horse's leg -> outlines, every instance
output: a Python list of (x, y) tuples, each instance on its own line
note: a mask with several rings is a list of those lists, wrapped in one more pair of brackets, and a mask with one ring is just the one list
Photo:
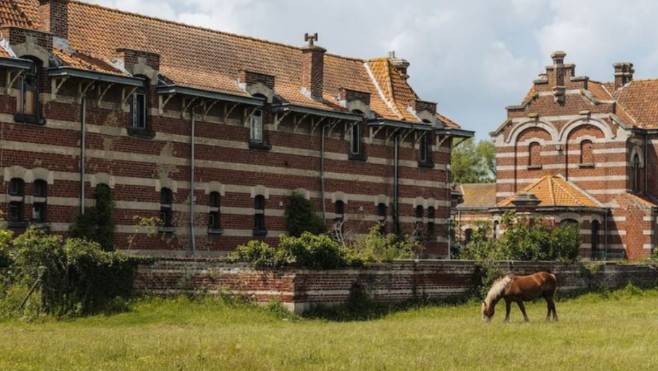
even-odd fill
[(553, 319), (556, 321), (558, 321), (558, 317), (557, 315), (555, 303), (552, 297), (550, 300), (550, 307), (552, 311), (553, 315)]
[(509, 321), (511, 306), (511, 300), (507, 299), (505, 299), (506, 309), (506, 313), (505, 322), (507, 322)]
[(547, 295), (543, 298), (545, 298), (547, 306), (547, 312), (546, 321), (549, 321), (553, 310), (554, 305), (552, 304), (552, 300), (550, 296)]
[(522, 300), (518, 300), (517, 303), (524, 317), (524, 319), (527, 323), (529, 320), (529, 319), (526, 313), (525, 307)]

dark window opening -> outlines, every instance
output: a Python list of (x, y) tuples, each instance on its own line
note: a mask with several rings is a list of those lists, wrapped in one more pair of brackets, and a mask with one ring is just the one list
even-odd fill
[(638, 155), (636, 154), (633, 159), (632, 166), (631, 187), (632, 191), (637, 192), (641, 191), (640, 190), (640, 159)]
[(591, 250), (592, 258), (599, 258), (600, 253), (599, 248), (599, 237), (600, 223), (596, 220), (592, 222), (591, 231)]
[(334, 223), (333, 228), (334, 238), (341, 241), (343, 240), (344, 228), (344, 222), (345, 204), (343, 200), (339, 200), (335, 202), (334, 208)]
[(265, 197), (261, 195), (257, 195), (254, 200), (254, 229), (253, 234), (256, 236), (265, 236), (267, 233), (265, 222)]
[(173, 228), (173, 220), (172, 218), (173, 214), (172, 212), (173, 194), (170, 188), (162, 188), (160, 195), (160, 204), (161, 202), (160, 210), (160, 214), (161, 224), (162, 228), (168, 229)]
[(33, 184), (33, 197), (32, 218), (34, 222), (42, 223), (46, 221), (46, 215), (47, 193), (47, 182), (43, 180), (36, 180)]
[(24, 208), (24, 181), (19, 178), (12, 178), (9, 183), (9, 190), (8, 188), (9, 198), (8, 213), (7, 217), (10, 227), (22, 227), (18, 223), (24, 223), (24, 216), (23, 212)]
[(19, 96), (17, 100), (17, 111), (15, 115), (15, 121), (36, 124), (43, 124), (44, 122), (40, 114), (40, 102), (39, 98), (40, 88), (40, 69), (41, 61), (34, 59), (29, 70), (24, 72), (18, 79)]
[(137, 130), (146, 130), (147, 126), (148, 108), (148, 92), (149, 84), (148, 80), (145, 80), (143, 86), (139, 87), (132, 95), (130, 102), (130, 128)]
[(432, 152), (432, 138), (430, 134), (426, 134), (419, 140), (419, 147), (418, 160), (419, 166), (424, 167), (433, 167)]
[(213, 232), (217, 232), (221, 229), (220, 216), (220, 196), (219, 192), (211, 192), (209, 195), (209, 204), (208, 225), (209, 231)]
[(379, 203), (377, 206), (378, 220), (380, 224), (379, 229), (379, 233), (383, 235), (387, 233), (386, 221), (387, 217), (387, 207), (385, 203)]
[(426, 234), (428, 240), (431, 240), (435, 239), (436, 235), (435, 226), (435, 208), (433, 207), (428, 207), (427, 212), (427, 216), (428, 220), (427, 225), (427, 230)]
[(473, 229), (469, 228), (464, 231), (465, 238), (465, 242), (466, 244), (470, 243), (473, 237)]

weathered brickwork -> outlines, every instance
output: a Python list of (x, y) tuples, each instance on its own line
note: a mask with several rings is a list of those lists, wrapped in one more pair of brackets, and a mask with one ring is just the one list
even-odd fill
[[(320, 304), (333, 305), (346, 302), (355, 290), (359, 290), (373, 300), (380, 302), (397, 302), (417, 298), (440, 300), (457, 297), (473, 291), (479, 281), (477, 265), (470, 261), (426, 260), (416, 261), (399, 261), (356, 269), (317, 271), (289, 269), (272, 271), (262, 271), (213, 259), (158, 259), (154, 264), (141, 266), (137, 273), (136, 288), (139, 292), (159, 295), (166, 294), (191, 293), (201, 291), (213, 293), (230, 293), (248, 296), (258, 302), (279, 301), (293, 311), (302, 312)], [(655, 285), (658, 281), (658, 273), (653, 266), (645, 265), (631, 265), (601, 264), (594, 272), (579, 264), (507, 262), (499, 264), (501, 271), (517, 274), (528, 274), (543, 270), (552, 271), (558, 278), (558, 292), (583, 291), (593, 288), (619, 288), (631, 283), (641, 286)]]
[[(261, 239), (273, 245), (286, 230), (284, 213), (288, 197), (295, 189), (310, 199), (330, 231), (339, 217), (350, 239), (366, 233), (379, 219), (379, 204), (385, 204), (387, 230), (408, 234), (415, 233), (417, 205), (436, 210), (432, 221), (424, 214), (423, 223), (436, 223), (436, 234), (425, 239), (424, 257), (447, 256), (446, 222), (450, 214), (449, 166), (453, 135), (473, 136), (436, 112), (436, 104), (417, 100), (417, 105), (437, 120), (429, 123), (405, 110), (396, 111), (391, 105), (407, 106), (414, 93), (389, 59), (359, 60), (330, 55), (307, 38), (309, 45), (299, 48), (167, 22), (77, 2), (33, 1), (39, 19), (6, 4), (1, 12), (0, 93), (0, 203), (12, 229), (20, 232), (33, 223), (65, 235), (76, 215), (95, 206), (94, 191), (101, 183), (110, 186), (115, 201), (116, 247), (159, 256), (223, 255), (252, 239)], [(431, 147), (428, 162), (420, 165), (419, 133), (429, 133)], [(136, 226), (135, 217), (164, 219), (170, 224), (152, 229)], [(130, 31), (137, 26), (145, 36), (136, 40)], [(388, 84), (404, 92), (380, 90), (381, 84)], [(335, 207), (342, 200), (345, 214), (335, 215)], [(264, 199), (264, 209), (256, 209), (256, 200)], [(358, 141), (353, 138), (352, 126), (358, 128)], [(404, 97), (404, 102), (395, 102), (397, 94)], [(264, 226), (257, 221), (262, 211)], [(110, 38), (105, 30), (116, 30)]]
[[(632, 63), (615, 64), (614, 82), (604, 83), (592, 81), (587, 77), (574, 77), (575, 65), (564, 63), (565, 53), (557, 52), (552, 55), (553, 63), (534, 83), (530, 92), (520, 105), (508, 107), (508, 119), (492, 136), (496, 146), (496, 204), (501, 205), (545, 177), (561, 176), (580, 196), (549, 200), (551, 205), (542, 203), (532, 212), (557, 222), (568, 219), (577, 221), (581, 227), (582, 244), (581, 255), (589, 258), (624, 257), (634, 260), (645, 258), (656, 248), (656, 213), (658, 209), (656, 160), (658, 151), (654, 143), (658, 118), (653, 116), (655, 102), (658, 95), (656, 80), (633, 81)], [(595, 200), (598, 204), (593, 208), (583, 207), (583, 200)], [(472, 221), (478, 220), (476, 213), (467, 216)], [(489, 218), (486, 212), (480, 212), (481, 217)]]

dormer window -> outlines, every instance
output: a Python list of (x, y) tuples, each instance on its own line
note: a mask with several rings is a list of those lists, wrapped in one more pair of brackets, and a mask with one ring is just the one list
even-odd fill
[(148, 106), (147, 101), (148, 81), (144, 80), (144, 85), (138, 88), (132, 95), (130, 99), (130, 128), (137, 130), (145, 130), (147, 127), (147, 110)]
[(263, 113), (262, 109), (257, 109), (249, 116), (250, 139), (251, 143), (258, 144), (263, 144)]
[(432, 158), (432, 138), (428, 133), (420, 139), (419, 144), (418, 157), (418, 161), (419, 167), (430, 167), (430, 168), (434, 166)]
[(24, 72), (22, 76), (18, 80), (19, 96), (17, 100), (17, 111), (15, 115), (15, 121), (36, 124), (43, 124), (43, 121), (40, 116), (39, 111), (40, 104), (39, 99), (39, 95), (40, 91), (39, 87), (40, 75), (39, 67), (41, 63), (39, 60), (34, 60), (29, 70)]

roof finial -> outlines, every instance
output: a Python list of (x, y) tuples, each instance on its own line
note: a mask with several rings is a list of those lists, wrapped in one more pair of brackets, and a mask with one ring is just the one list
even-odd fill
[(315, 41), (318, 41), (318, 33), (308, 34), (310, 33), (305, 33), (305, 41), (309, 42), (308, 43), (308, 47), (313, 47)]

